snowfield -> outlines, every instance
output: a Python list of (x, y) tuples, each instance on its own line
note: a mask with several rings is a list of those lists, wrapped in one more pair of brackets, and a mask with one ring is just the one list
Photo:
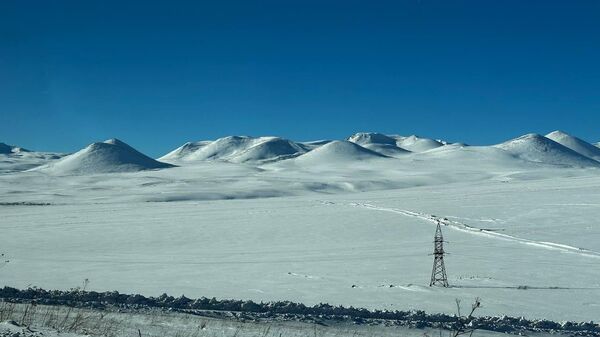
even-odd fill
[[(48, 289), (66, 289), (79, 286), (88, 278), (91, 290), (159, 295), (165, 292), (176, 296), (248, 299), (256, 301), (289, 300), (310, 305), (319, 303), (370, 308), (455, 313), (455, 297), (467, 306), (476, 297), (482, 297), (481, 315), (505, 315), (556, 320), (588, 321), (600, 318), (600, 165), (590, 144), (562, 134), (528, 135), (494, 146), (469, 146), (422, 138), (360, 133), (344, 141), (299, 143), (274, 137), (229, 137), (220, 140), (188, 143), (156, 161), (119, 142), (98, 151), (89, 147), (73, 155), (42, 160), (37, 167), (14, 168), (19, 159), (13, 152), (0, 155), (0, 247), (10, 260), (0, 271), (4, 285), (22, 288), (33, 285)], [(451, 288), (429, 287), (435, 225), (441, 221), (446, 241), (446, 264)]]

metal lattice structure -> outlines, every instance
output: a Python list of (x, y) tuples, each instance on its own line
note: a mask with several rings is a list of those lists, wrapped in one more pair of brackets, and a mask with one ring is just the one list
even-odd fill
[(444, 242), (440, 224), (438, 221), (437, 225), (434, 242), (434, 254), (433, 252), (434, 260), (433, 267), (431, 277), (430, 286), (438, 285), (444, 287), (449, 287), (446, 271), (444, 263), (444, 253), (443, 242)]

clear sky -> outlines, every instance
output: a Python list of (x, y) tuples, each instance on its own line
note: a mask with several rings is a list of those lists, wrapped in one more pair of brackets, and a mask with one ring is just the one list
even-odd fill
[(346, 137), (359, 130), (408, 135), (413, 134), (473, 144), (492, 144), (529, 132), (546, 133), (558, 128), (589, 141), (600, 141), (600, 1), (552, 0), (537, 1), (479, 0), (470, 1), (428, 0), (364, 1), (341, 0), (212, 1), (4, 0), (0, 2), (0, 141), (37, 150), (74, 151), (94, 141), (116, 137), (155, 157), (186, 142), (230, 135), (274, 135), (299, 140)]

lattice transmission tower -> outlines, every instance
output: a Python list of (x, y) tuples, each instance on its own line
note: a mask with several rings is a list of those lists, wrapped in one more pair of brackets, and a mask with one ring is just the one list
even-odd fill
[(434, 254), (433, 252), (434, 260), (433, 267), (431, 277), (430, 286), (438, 285), (445, 287), (449, 287), (446, 271), (443, 258), (445, 253), (443, 247), (444, 242), (440, 224), (438, 220), (434, 241)]

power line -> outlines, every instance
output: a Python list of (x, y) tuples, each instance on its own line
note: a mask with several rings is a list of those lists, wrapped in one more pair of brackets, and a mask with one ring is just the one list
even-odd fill
[(443, 258), (445, 253), (443, 247), (443, 242), (444, 242), (440, 224), (438, 220), (434, 241), (434, 260), (432, 272), (431, 277), (430, 286), (439, 285), (445, 287), (449, 287), (446, 271)]

